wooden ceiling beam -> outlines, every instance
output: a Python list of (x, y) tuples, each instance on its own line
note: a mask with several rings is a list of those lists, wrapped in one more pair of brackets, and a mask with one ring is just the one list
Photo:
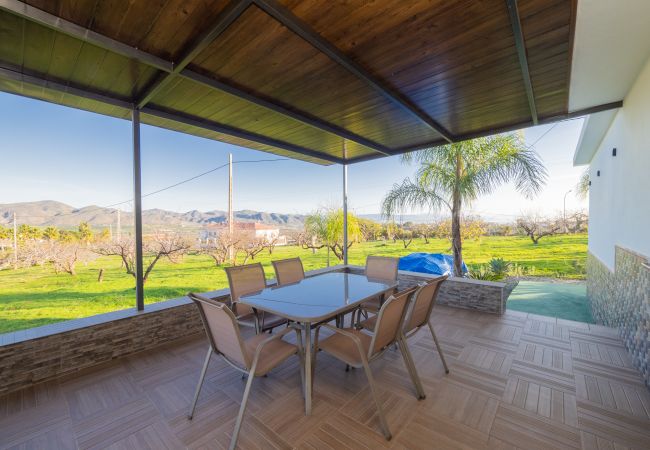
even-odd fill
[(0, 0), (0, 10), (4, 10), (22, 18), (54, 30), (104, 49), (138, 61), (142, 63), (166, 72), (171, 72), (173, 69), (173, 63), (140, 50), (56, 16), (17, 0)]
[(169, 120), (227, 135), (278, 148), (294, 153), (325, 161), (332, 163), (345, 164), (345, 160), (335, 156), (318, 152), (314, 150), (244, 130), (210, 120), (165, 108), (146, 106), (140, 110), (142, 113)]
[(517, 4), (517, 0), (506, 0), (507, 7), (509, 14), (511, 24), (523, 81), (528, 101), (532, 121), (534, 125), (538, 125), (538, 117), (533, 88), (528, 64), (526, 48)]
[[(462, 135), (457, 135), (458, 142), (466, 140), (514, 131), (538, 125), (543, 125), (561, 121), (574, 119), (588, 115), (604, 111), (620, 108), (623, 106), (623, 100), (613, 102), (594, 106), (569, 112), (565, 114), (555, 115), (539, 118), (537, 125), (530, 121), (521, 122), (498, 128), (492, 128)], [(444, 141), (438, 140), (412, 146), (399, 148), (394, 150), (394, 154), (401, 154), (447, 144)], [(349, 162), (352, 163), (375, 159), (373, 154), (356, 158)]]
[(235, 21), (245, 10), (251, 4), (251, 0), (232, 0), (219, 15), (214, 23), (200, 35), (198, 39), (188, 48), (178, 62), (173, 64), (173, 68), (171, 72), (163, 73), (158, 76), (143, 92), (136, 103), (138, 108), (142, 108), (152, 100), (156, 94), (185, 69), (194, 59), (202, 51), (209, 45)]
[(447, 142), (453, 142), (454, 138), (451, 133), (403, 95), (369, 73), (361, 66), (351, 59), (336, 47), (323, 38), (285, 7), (274, 0), (253, 0), (253, 3), (279, 22), (326, 55), (336, 63), (347, 70), (394, 104), (415, 117), (442, 136)]
[(133, 104), (130, 99), (109, 95), (84, 88), (71, 85), (62, 81), (47, 79), (42, 75), (38, 74), (27, 74), (21, 71), (21, 67), (13, 67), (0, 62), (0, 79), (9, 80), (56, 91), (61, 93), (68, 94), (90, 100), (92, 100), (129, 110), (133, 109)]
[[(259, 144), (274, 147), (294, 153), (332, 163), (344, 164), (346, 162), (342, 158), (326, 154), (300, 146), (206, 119), (199, 118), (177, 111), (166, 109), (143, 107), (140, 112), (158, 117), (249, 141)], [(27, 74), (20, 72), (18, 68), (0, 65), (0, 79), (4, 79), (23, 83), (79, 97), (130, 110), (137, 106), (128, 99), (93, 91), (80, 86), (76, 86), (61, 80), (46, 79), (43, 74)]]
[(184, 77), (199, 83), (232, 95), (278, 113), (296, 120), (302, 123), (338, 136), (349, 141), (365, 146), (378, 152), (384, 155), (392, 155), (392, 150), (387, 147), (351, 132), (343, 128), (322, 120), (305, 112), (294, 109), (277, 101), (268, 99), (258, 94), (253, 94), (248, 92), (229, 83), (191, 71), (187, 69), (179, 73)]
[(330, 123), (314, 117), (306, 113), (245, 91), (232, 85), (197, 73), (186, 68), (193, 58), (221, 33), (251, 4), (250, 0), (237, 0), (231, 3), (228, 10), (221, 14), (213, 27), (206, 31), (193, 47), (189, 49), (178, 64), (165, 60), (63, 19), (17, 0), (0, 0), (0, 10), (5, 10), (24, 19), (41, 25), (112, 52), (119, 54), (160, 70), (164, 72), (149, 89), (148, 93), (142, 94), (139, 100), (134, 99), (130, 100), (142, 108), (162, 86), (163, 80), (168, 80), (175, 74), (222, 91), (289, 117), (302, 123), (364, 146), (385, 155), (393, 154), (389, 148)]

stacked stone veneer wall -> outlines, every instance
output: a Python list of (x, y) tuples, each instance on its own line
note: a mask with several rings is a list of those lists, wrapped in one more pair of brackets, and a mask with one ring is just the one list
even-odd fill
[(650, 388), (650, 266), (646, 257), (617, 246), (615, 258), (615, 266), (613, 272), (595, 256), (589, 252), (587, 260), (587, 292), (593, 316), (597, 322), (612, 327), (618, 328), (620, 335), (636, 366), (640, 371), (646, 383)]
[[(26, 334), (15, 333), (4, 335), (5, 345), (0, 345), (0, 395), (81, 370), (116, 358), (203, 333), (203, 328), (195, 305), (188, 299), (171, 300), (172, 305), (159, 305), (158, 310), (138, 313), (132, 310), (120, 311), (54, 325), (59, 329), (50, 334), (47, 328), (33, 329), (42, 336), (31, 338)], [(18, 337), (11, 343), (6, 342), (11, 336)], [(91, 321), (103, 323), (84, 323)], [(68, 330), (60, 329), (67, 326)]]
[[(516, 281), (507, 283), (486, 281), (455, 277), (450, 277), (441, 285), (438, 295), (437, 304), (445, 305), (459, 308), (477, 310), (483, 312), (495, 314), (501, 314), (505, 313), (507, 299), (516, 285)], [(435, 278), (437, 276), (405, 271), (400, 271), (398, 277), (399, 285), (398, 289), (403, 290), (415, 285), (427, 279)], [(363, 267), (353, 266), (349, 270), (354, 273), (363, 273)]]

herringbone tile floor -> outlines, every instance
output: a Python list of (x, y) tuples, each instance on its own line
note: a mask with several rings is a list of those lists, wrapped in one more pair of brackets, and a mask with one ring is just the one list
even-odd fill
[[(430, 336), (423, 331), (409, 342), (427, 394), (426, 400), (417, 401), (398, 351), (390, 351), (372, 366), (394, 438), (390, 443), (381, 436), (363, 370), (344, 371), (344, 366), (321, 352), (317, 359), (313, 416), (304, 417), (297, 358), (291, 359), (264, 378), (255, 380), (239, 443), (241, 448), (496, 448), (547, 449), (552, 448), (601, 449), (650, 448), (650, 396), (613, 329), (512, 312), (501, 317), (444, 307), (435, 307), (433, 322), (450, 364), (451, 374), (445, 375)], [(210, 368), (193, 422), (185, 419), (206, 348), (204, 339), (196, 339), (129, 357), (70, 378), (58, 380), (0, 398), (0, 448), (129, 448), (138, 449), (223, 448), (228, 444), (245, 383), (237, 373), (215, 357)]]

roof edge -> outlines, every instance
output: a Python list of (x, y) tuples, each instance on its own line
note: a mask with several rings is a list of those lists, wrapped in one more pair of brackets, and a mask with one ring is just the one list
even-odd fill
[(597, 151), (607, 133), (617, 114), (620, 109), (612, 109), (591, 114), (587, 116), (583, 124), (578, 143), (573, 158), (573, 165), (576, 166), (588, 165)]

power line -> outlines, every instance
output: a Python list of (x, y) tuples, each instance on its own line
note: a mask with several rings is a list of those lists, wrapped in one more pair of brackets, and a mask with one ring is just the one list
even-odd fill
[[(197, 179), (224, 168), (228, 166), (228, 162), (207, 171), (154, 191), (142, 195), (142, 199), (165, 191), (166, 191)], [(131, 203), (133, 199), (123, 201), (104, 206), (99, 206), (95, 209), (81, 210), (69, 213), (61, 214), (53, 216), (35, 216), (33, 215), (21, 216), (21, 218), (56, 218), (76, 215), (115, 207), (124, 204)], [(274, 158), (270, 159), (252, 160), (233, 161), (233, 164), (260, 163), (265, 162), (289, 161), (291, 160), (287, 158)]]

